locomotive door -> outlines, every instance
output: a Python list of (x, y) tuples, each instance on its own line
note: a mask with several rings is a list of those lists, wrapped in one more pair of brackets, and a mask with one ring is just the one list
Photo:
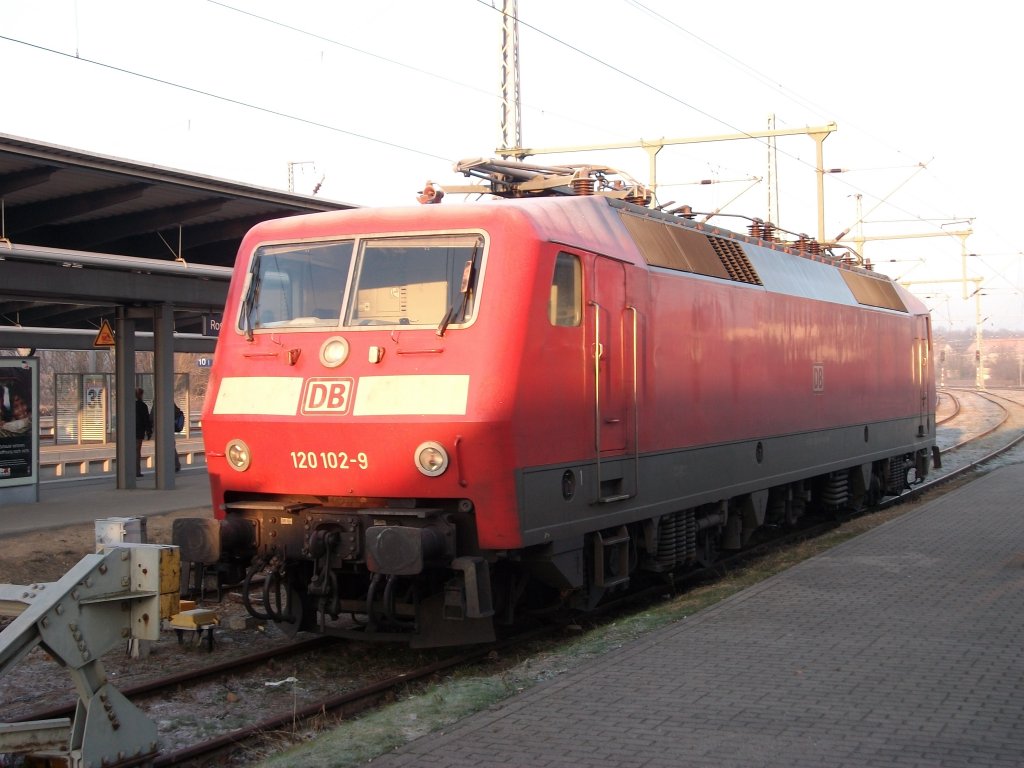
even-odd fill
[(626, 306), (625, 269), (621, 262), (595, 255), (591, 262), (588, 258), (589, 274), (587, 297), (587, 323), (589, 375), (593, 402), (595, 445), (597, 468), (597, 500), (605, 502), (628, 498), (636, 493), (636, 466), (625, 457), (631, 420), (630, 403), (635, 401), (636, 393), (628, 389), (627, 382), (635, 380), (634, 363), (635, 339), (628, 329), (635, 328), (635, 310)]
[(919, 338), (916, 339), (916, 367), (919, 389), (919, 431), (921, 435), (927, 434), (927, 425), (932, 409), (932, 395), (930, 363), (931, 338), (930, 317), (923, 316), (918, 319), (920, 331)]

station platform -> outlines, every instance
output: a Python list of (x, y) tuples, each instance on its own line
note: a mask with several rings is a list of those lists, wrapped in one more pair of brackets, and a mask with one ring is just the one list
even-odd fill
[(372, 760), (374, 768), (600, 767), (673, 768), (901, 768), (1024, 766), (1024, 464), (1003, 468), (678, 623), (659, 630), (447, 728)]
[(191, 509), (210, 509), (212, 503), (208, 475), (204, 467), (186, 467), (175, 475), (175, 488), (171, 490), (157, 490), (153, 471), (146, 471), (134, 489), (116, 489), (116, 478), (111, 476), (39, 483), (39, 501), (32, 503), (0, 503), (0, 537), (30, 531), (53, 529), (77, 523), (92, 523), (99, 518), (116, 517), (148, 516)]

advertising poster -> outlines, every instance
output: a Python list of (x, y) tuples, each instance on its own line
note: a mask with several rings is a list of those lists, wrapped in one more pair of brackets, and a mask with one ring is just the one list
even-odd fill
[(38, 447), (38, 430), (35, 424), (38, 412), (38, 361), (31, 358), (0, 358), (0, 486), (18, 485), (36, 482)]

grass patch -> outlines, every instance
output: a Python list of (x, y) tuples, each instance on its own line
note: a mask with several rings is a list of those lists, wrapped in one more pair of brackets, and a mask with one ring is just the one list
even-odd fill
[(261, 768), (290, 768), (298, 764), (310, 768), (337, 768), (360, 765), (375, 757), (398, 747), (414, 739), (453, 724), (464, 717), (487, 708), (520, 690), (507, 677), (489, 675), (453, 678), (432, 686), (428, 690), (405, 698), (389, 706), (333, 728), (321, 734), (309, 734), (316, 739), (293, 747), (260, 763)]

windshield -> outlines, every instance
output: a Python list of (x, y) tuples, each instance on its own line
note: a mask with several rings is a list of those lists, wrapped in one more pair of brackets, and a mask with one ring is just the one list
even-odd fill
[(469, 321), (473, 315), (476, 291), (477, 261), (483, 249), (483, 238), (478, 235), (459, 235), (372, 239), (363, 241), (345, 325), (402, 325), (438, 327), (446, 318), (448, 323), (461, 324)]
[(238, 328), (249, 335), (253, 331), (287, 328), (292, 329), (380, 325), (444, 327), (468, 323), (474, 314), (478, 274), (484, 239), (479, 234), (395, 237), (263, 246), (255, 251)]
[(249, 286), (242, 315), (243, 329), (255, 330), (285, 326), (325, 326), (336, 327), (340, 322), (345, 288), (348, 278), (354, 245), (353, 241), (265, 246), (258, 248), (254, 257)]

